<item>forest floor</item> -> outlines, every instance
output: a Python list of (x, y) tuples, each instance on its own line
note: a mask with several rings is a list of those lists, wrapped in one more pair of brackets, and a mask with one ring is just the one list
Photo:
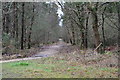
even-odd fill
[(14, 59), (14, 61), (10, 61), (6, 62), (3, 61), (2, 66), (2, 72), (3, 78), (117, 78), (118, 76), (118, 56), (113, 52), (108, 52), (105, 54), (101, 54), (95, 53), (90, 49), (85, 51), (83, 50), (79, 50), (78, 47), (62, 42), (63, 43), (59, 43), (53, 44), (49, 46), (44, 46), (44, 48), (41, 52), (37, 52), (37, 54), (34, 54), (30, 57), (32, 58), (17, 59), (19, 60)]

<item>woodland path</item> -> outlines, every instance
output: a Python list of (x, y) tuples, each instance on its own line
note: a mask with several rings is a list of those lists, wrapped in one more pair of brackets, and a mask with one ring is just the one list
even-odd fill
[(44, 46), (43, 48), (45, 49), (41, 52), (39, 52), (32, 56), (27, 58), (22, 58), (9, 60), (0, 61), (0, 63), (12, 62), (17, 61), (29, 60), (36, 59), (40, 58), (53, 56), (55, 54), (59, 52), (60, 52), (60, 50), (66, 46), (69, 46), (71, 44), (68, 44), (62, 41), (57, 42), (59, 43), (55, 43), (49, 46)]

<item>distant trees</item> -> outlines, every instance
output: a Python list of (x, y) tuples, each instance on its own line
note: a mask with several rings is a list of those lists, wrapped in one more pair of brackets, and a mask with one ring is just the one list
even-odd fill
[[(15, 50), (18, 49), (24, 50), (25, 49), (29, 49), (34, 46), (39, 46), (45, 43), (47, 44), (53, 42), (57, 41), (59, 36), (58, 23), (56, 11), (56, 6), (54, 5), (44, 3), (46, 2), (40, 3), (36, 3), (28, 2), (30, 3), (22, 2), (3, 2), (2, 5), (2, 13), (3, 35), (3, 49), (6, 49), (2, 51), (4, 52), (2, 53), (15, 53)], [(9, 48), (11, 48), (12, 52), (8, 51)]]
[[(95, 47), (95, 48), (99, 45), (100, 45), (97, 49), (98, 52), (104, 52), (106, 46), (111, 45), (116, 44), (116, 40), (115, 42), (113, 42), (113, 38), (114, 40), (117, 38), (112, 36), (117, 36), (117, 29), (115, 29), (115, 27), (116, 19), (114, 19), (118, 16), (115, 13), (115, 9), (118, 9), (113, 7), (114, 5), (114, 3), (104, 2), (106, 3), (99, 2), (94, 3), (96, 2), (89, 3), (89, 2), (84, 3), (80, 2), (82, 3), (77, 3), (73, 2), (75, 3), (66, 3), (65, 6), (64, 10), (65, 14), (65, 19), (69, 21), (65, 21), (64, 24), (64, 25), (68, 26), (65, 28), (68, 28), (72, 30), (72, 26), (73, 24), (75, 29), (76, 28), (79, 29), (74, 31), (76, 32), (72, 32), (76, 34), (75, 38), (76, 40), (77, 38), (77, 42), (76, 44), (80, 46), (80, 47), (84, 49), (89, 47), (92, 46), (90, 47)], [(70, 25), (69, 22), (70, 22), (71, 21), (72, 21), (72, 25)], [(110, 33), (110, 32), (112, 28), (112, 33)], [(71, 39), (75, 40), (73, 38), (69, 38)], [(113, 43), (113, 44), (110, 43), (110, 41)], [(111, 16), (115, 15), (114, 16), (114, 17)], [(110, 23), (111, 22), (113, 23)]]
[[(71, 22), (72, 20), (72, 25), (67, 25), (72, 27), (73, 24), (75, 29), (76, 28), (74, 32), (71, 34), (76, 33), (74, 35), (76, 36), (71, 39), (75, 40), (74, 39), (76, 40), (74, 44), (79, 44), (82, 49), (89, 47), (88, 46), (88, 38), (87, 40), (88, 36), (87, 38), (88, 32), (88, 24), (89, 14), (88, 16), (89, 13), (87, 7), (86, 9), (86, 4), (80, 3), (66, 3), (65, 10), (64, 10), (66, 15), (64, 16), (70, 16), (68, 17), (64, 17), (70, 20)], [(67, 24), (66, 22), (65, 24)]]
[[(75, 2), (71, 3), (69, 2), (65, 3), (63, 9), (62, 7), (64, 14), (63, 19), (64, 25), (63, 27), (59, 27), (58, 22), (58, 17), (56, 13), (57, 9), (57, 7), (54, 3), (48, 4), (44, 2), (35, 3), (27, 2), (29, 3), (23, 2), (3, 2), (2, 5), (2, 12), (3, 36), (3, 46), (6, 50), (7, 48), (12, 46), (16, 49), (22, 49), (22, 50), (26, 49), (30, 49), (31, 47), (38, 46), (45, 44), (48, 44), (52, 42), (56, 42), (57, 41), (59, 37), (61, 37), (67, 42), (69, 42), (74, 45), (78, 45), (81, 49), (94, 48), (98, 47), (97, 50), (100, 51), (104, 52), (105, 48), (105, 47), (116, 44), (117, 42), (117, 38), (119, 42), (119, 34), (118, 36), (120, 17), (119, 16), (120, 11), (119, 10), (119, 3), (99, 2), (91, 2), (93, 3), (85, 2), (87, 3), (79, 2)], [(100, 45), (99, 47), (97, 46)]]
[[(72, 44), (74, 45), (75, 44), (79, 44), (80, 41), (79, 40), (81, 37), (81, 48), (84, 48), (85, 46), (85, 29), (84, 22), (85, 16), (83, 14), (85, 13), (81, 11), (83, 11), (83, 7), (84, 5), (80, 3), (76, 3), (74, 4), (70, 3), (72, 4), (67, 3), (66, 2), (67, 6), (66, 5), (64, 11), (66, 15), (66, 17), (65, 18), (69, 20), (69, 23), (70, 21), (72, 25), (67, 25), (65, 26), (70, 26), (66, 28), (70, 28), (72, 32), (71, 35), (72, 35), (71, 40), (72, 38)], [(78, 29), (78, 33), (79, 32), (82, 34), (78, 34), (76, 30)], [(65, 24), (67, 24), (66, 22)], [(71, 6), (73, 7), (70, 7)]]

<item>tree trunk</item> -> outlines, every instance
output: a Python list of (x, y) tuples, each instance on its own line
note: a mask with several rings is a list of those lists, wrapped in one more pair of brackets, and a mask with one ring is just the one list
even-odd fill
[(24, 22), (24, 5), (25, 5), (23, 1), (22, 6), (22, 23), (21, 30), (22, 32), (21, 35), (22, 33), (21, 38), (21, 49), (24, 49), (24, 25), (25, 27)]
[(33, 12), (31, 20), (31, 24), (29, 33), (28, 40), (28, 49), (32, 48), (31, 47), (31, 36), (32, 28), (34, 20), (34, 11), (35, 5), (33, 3), (33, 7), (32, 12)]
[(5, 20), (5, 16), (3, 12), (2, 14), (2, 24), (3, 22), (2, 27), (3, 25), (2, 29), (3, 27), (3, 32), (5, 32), (5, 27), (6, 29), (5, 22), (6, 24)]
[(76, 44), (75, 41), (75, 31), (72, 20), (71, 22), (72, 32), (72, 44), (75, 45)]
[[(118, 1), (116, 8), (117, 8), (118, 18), (118, 53), (120, 53), (120, 3)], [(120, 64), (119, 65), (120, 67)]]
[(32, 25), (31, 25), (28, 38), (28, 49), (32, 48), (31, 47), (31, 37)]
[[(118, 16), (118, 56), (120, 56), (120, 3), (118, 3), (120, 2), (116, 3), (116, 5)], [(118, 67), (120, 67), (120, 63), (118, 63)], [(120, 57), (118, 57), (118, 60), (120, 60)], [(118, 74), (118, 77), (120, 77), (120, 74)]]
[(69, 42), (68, 40), (68, 42), (72, 44), (72, 41), (69, 28), (66, 26), (68, 37)]
[(15, 45), (17, 49), (18, 47), (18, 16), (17, 7), (17, 3), (15, 2), (13, 3), (14, 11), (14, 18), (13, 29), (14, 27), (13, 32), (13, 38), (15, 38), (16, 44)]
[(16, 4), (17, 3), (13, 2), (13, 6), (14, 12), (13, 11), (14, 17), (13, 24), (12, 37), (15, 38), (16, 30), (15, 32), (16, 25), (15, 20), (16, 22)]
[[(92, 27), (94, 32), (95, 40), (95, 46), (97, 47), (100, 43), (100, 37), (98, 29), (99, 25), (98, 27), (98, 20), (97, 13), (93, 11), (92, 12), (93, 22), (93, 26)], [(99, 48), (97, 50), (99, 53)]]
[[(102, 53), (106, 52), (105, 51), (105, 39), (104, 26), (104, 22), (105, 20), (104, 15), (104, 11), (102, 14), (102, 32), (103, 42), (102, 40), (103, 44), (102, 42), (103, 48)], [(105, 12), (105, 9), (104, 10)]]
[(81, 41), (82, 39), (81, 44), (81, 49), (84, 49), (85, 47), (85, 36), (84, 31), (81, 31)]
[[(6, 21), (5, 25), (5, 29), (7, 34), (9, 33), (9, 29), (10, 21), (9, 14), (7, 13), (5, 13), (5, 23)], [(8, 11), (8, 7), (4, 10), (7, 12)]]
[[(19, 32), (18, 28), (19, 30), (18, 26), (19, 28), (18, 23), (18, 10), (16, 10), (16, 17), (15, 15), (16, 19), (15, 21), (16, 23), (16, 44), (17, 42), (16, 48), (20, 47), (19, 46), (19, 40), (18, 37), (19, 39), (18, 35), (19, 37), (18, 33), (19, 35), (18, 30)], [(17, 2), (16, 5), (17, 7)]]
[(89, 13), (88, 13), (86, 18), (86, 22), (85, 35), (85, 47), (87, 50), (88, 46), (88, 41), (87, 39), (88, 35), (87, 37), (88, 33), (88, 23), (89, 17)]

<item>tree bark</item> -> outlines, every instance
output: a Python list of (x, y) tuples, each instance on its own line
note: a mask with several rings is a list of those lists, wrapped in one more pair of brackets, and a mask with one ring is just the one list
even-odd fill
[(5, 27), (6, 29), (5, 22), (6, 24), (5, 20), (5, 16), (3, 12), (2, 17), (2, 21), (3, 25), (2, 23), (3, 28), (3, 32), (5, 32)]
[(31, 33), (32, 35), (31, 31), (32, 33), (32, 28), (34, 20), (34, 11), (35, 5), (33, 4), (32, 12), (33, 12), (31, 20), (31, 24), (29, 33), (28, 40), (28, 49), (32, 48), (31, 47)]
[[(5, 27), (5, 31), (8, 35), (9, 32), (9, 28), (10, 22), (9, 14), (7, 13), (3, 14), (5, 15), (5, 25), (4, 23)], [(8, 12), (9, 8), (8, 10), (8, 6), (7, 9), (6, 7), (4, 11), (7, 12)]]
[(18, 47), (18, 16), (17, 7), (17, 3), (15, 2), (13, 3), (14, 11), (14, 16), (13, 29), (14, 27), (13, 32), (13, 38), (15, 38), (16, 44), (15, 45), (17, 49)]
[(85, 47), (87, 50), (88, 46), (88, 38), (87, 40), (88, 34), (88, 23), (89, 17), (89, 13), (88, 13), (86, 18), (86, 22), (85, 35)]
[(24, 29), (24, 25), (25, 27), (24, 22), (24, 5), (25, 5), (23, 1), (22, 6), (22, 24), (21, 29), (22, 33), (21, 34), (21, 49), (24, 49), (24, 32), (25, 34)]
[(104, 12), (106, 8), (105, 8), (102, 14), (102, 32), (103, 42), (102, 40), (103, 43), (102, 44), (103, 48), (102, 53), (106, 52), (105, 51), (105, 36), (104, 27), (104, 23), (105, 19), (104, 16)]
[(13, 6), (14, 12), (13, 11), (14, 17), (13, 24), (12, 37), (15, 38), (16, 30), (15, 32), (16, 24), (16, 4), (17, 3), (13, 2)]
[[(97, 47), (100, 43), (100, 37), (98, 29), (99, 25), (98, 27), (98, 20), (97, 13), (93, 11), (92, 12), (93, 22), (93, 26), (92, 27), (94, 32), (95, 40), (95, 46)], [(99, 53), (99, 48), (97, 50)]]
[(75, 31), (72, 20), (71, 22), (71, 26), (72, 30), (72, 44), (75, 45), (76, 44), (75, 41)]
[(82, 39), (81, 44), (81, 49), (84, 49), (85, 47), (85, 35), (83, 31), (81, 31), (81, 41)]

